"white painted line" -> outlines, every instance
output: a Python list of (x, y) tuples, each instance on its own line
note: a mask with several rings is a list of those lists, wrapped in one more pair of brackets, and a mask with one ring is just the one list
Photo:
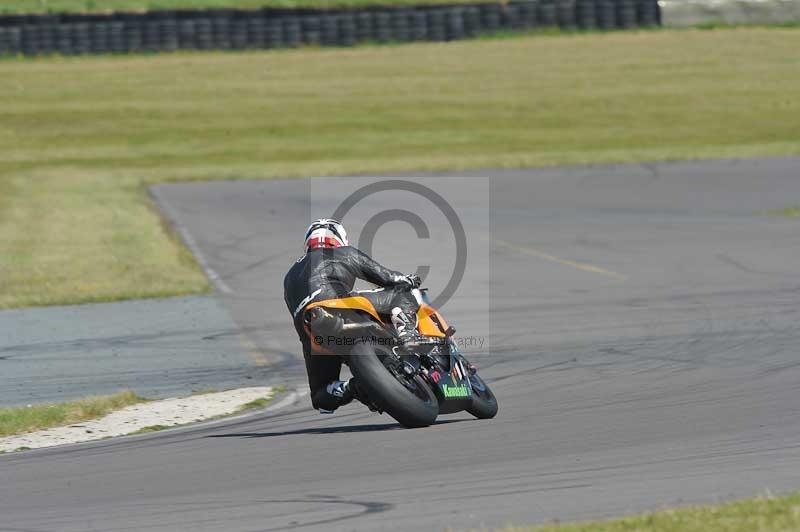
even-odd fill
[(215, 270), (211, 268), (192, 235), (188, 231), (180, 222), (175, 210), (163, 196), (158, 191), (153, 188), (147, 188), (153, 197), (173, 226), (187, 247), (194, 256), (208, 278), (217, 289), (226, 294), (233, 294), (234, 292), (224, 281)]

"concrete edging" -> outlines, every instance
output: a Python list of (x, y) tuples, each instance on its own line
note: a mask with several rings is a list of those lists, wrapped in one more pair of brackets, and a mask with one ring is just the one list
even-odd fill
[[(170, 398), (130, 406), (94, 420), (0, 438), (0, 453), (88, 443), (123, 437), (146, 437), (153, 434), (162, 434), (166, 431), (205, 429), (214, 425), (225, 424), (251, 417), (274, 413), (295, 404), (308, 393), (308, 389), (298, 388), (285, 394), (272, 387), (251, 387), (180, 398)], [(250, 401), (262, 398), (279, 399), (263, 408), (242, 412), (238, 408)], [(157, 425), (163, 426), (163, 430), (141, 433), (136, 431)]]
[(671, 27), (688, 27), (706, 24), (720, 24), (724, 25), (741, 24), (776, 24), (796, 21), (800, 21), (800, 0), (662, 0), (659, 2), (663, 20), (663, 25)]

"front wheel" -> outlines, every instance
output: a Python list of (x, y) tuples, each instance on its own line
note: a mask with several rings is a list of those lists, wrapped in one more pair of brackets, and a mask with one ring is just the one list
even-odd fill
[(489, 419), (496, 416), (498, 409), (498, 404), (495, 396), (487, 384), (475, 373), (469, 377), (473, 392), (472, 395), (472, 403), (467, 410), (470, 414), (479, 419)]
[(356, 378), (359, 389), (364, 389), (371, 402), (377, 407), (391, 416), (406, 428), (415, 428), (428, 426), (434, 423), (439, 412), (438, 400), (428, 385), (420, 375), (407, 376), (391, 363), (394, 358), (390, 352), (364, 343), (357, 343), (352, 349), (348, 358), (348, 365)]

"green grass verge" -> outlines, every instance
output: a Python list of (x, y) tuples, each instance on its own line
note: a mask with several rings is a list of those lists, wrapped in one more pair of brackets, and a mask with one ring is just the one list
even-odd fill
[(243, 412), (249, 410), (258, 409), (266, 407), (271, 401), (272, 397), (264, 397), (249, 402), (239, 407), (238, 412)]
[(164, 430), (171, 427), (164, 425), (158, 424), (144, 427), (136, 431), (131, 433), (131, 435), (148, 433), (153, 432)]
[(276, 395), (286, 392), (288, 388), (286, 385), (281, 384), (273, 387), (271, 395), (267, 397), (256, 399), (245, 404), (240, 407), (236, 412), (243, 412), (249, 410), (264, 408), (270, 404)]
[(767, 214), (774, 216), (791, 217), (800, 217), (800, 207), (788, 207), (788, 208), (770, 211), (769, 210)]
[(475, 2), (488, 0), (4, 0), (0, 7), (0, 14), (74, 12), (144, 11), (142, 10), (228, 8), (251, 9), (264, 7), (281, 8), (317, 8), (356, 7), (372, 5), (403, 5), (438, 4)]
[(216, 393), (220, 393), (221, 390), (210, 388), (208, 389), (194, 390), (193, 389), (190, 395), (193, 396), (207, 395)]
[(703, 506), (666, 510), (653, 513), (608, 521), (531, 527), (513, 527), (504, 529), (504, 532), (751, 532), (755, 531), (772, 532), (787, 532), (800, 530), (800, 491), (783, 497), (764, 497), (744, 500), (713, 506)]
[(113, 411), (135, 404), (141, 403), (147, 400), (128, 390), (111, 396), (105, 396), (91, 397), (76, 401), (46, 405), (37, 405), (29, 407), (0, 408), (0, 437), (30, 432), (55, 427), (69, 425), (80, 422), (99, 418)]
[(646, 31), (360, 48), (237, 53), (182, 53), (154, 56), (25, 59), (0, 61), (0, 99), (13, 104), (0, 107), (0, 308), (201, 293), (208, 290), (208, 283), (188, 252), (167, 232), (144, 191), (147, 183), (211, 179), (242, 179), (363, 173), (779, 155), (800, 154), (800, 31), (793, 29), (738, 29), (728, 30)]

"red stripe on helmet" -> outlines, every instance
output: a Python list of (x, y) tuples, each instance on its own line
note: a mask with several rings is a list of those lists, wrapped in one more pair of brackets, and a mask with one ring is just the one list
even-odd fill
[(328, 248), (332, 248), (341, 247), (342, 244), (337, 239), (328, 237), (323, 238), (321, 237), (315, 237), (309, 239), (306, 244), (309, 249)]

